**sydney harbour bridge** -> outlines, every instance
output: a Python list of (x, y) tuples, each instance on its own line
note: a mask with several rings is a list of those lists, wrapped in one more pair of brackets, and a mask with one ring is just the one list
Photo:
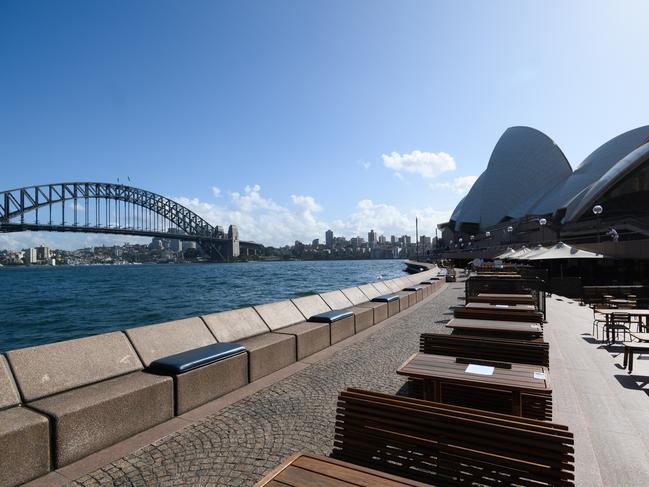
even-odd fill
[(230, 225), (226, 234), (223, 226), (212, 225), (194, 212), (170, 199), (149, 191), (121, 184), (90, 182), (71, 182), (25, 187), (0, 192), (0, 233), (28, 231), (80, 232), (170, 238), (196, 242), (210, 260), (228, 262), (242, 256), (254, 255), (262, 251), (263, 246), (250, 242), (240, 241), (236, 225)]

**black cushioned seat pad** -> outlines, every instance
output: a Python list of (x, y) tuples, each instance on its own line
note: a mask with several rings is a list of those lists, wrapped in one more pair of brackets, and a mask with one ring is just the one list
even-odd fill
[(414, 286), (412, 286), (404, 288), (403, 290), (406, 291), (417, 291), (423, 289), (422, 286), (418, 285)]
[(392, 294), (387, 294), (385, 295), (381, 295), (376, 297), (372, 299), (372, 302), (391, 302), (399, 299), (399, 296)]
[(217, 343), (161, 358), (152, 362), (147, 371), (168, 375), (173, 375), (182, 373), (232, 357), (246, 351), (244, 346), (234, 343)]
[(334, 310), (321, 313), (310, 317), (308, 321), (313, 322), (326, 323), (330, 323), (338, 321), (343, 319), (349, 317), (353, 316), (353, 312), (348, 310)]

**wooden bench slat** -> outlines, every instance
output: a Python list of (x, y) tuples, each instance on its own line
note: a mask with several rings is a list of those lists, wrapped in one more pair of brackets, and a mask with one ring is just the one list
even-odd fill
[(350, 389), (340, 393), (337, 411), (333, 456), (434, 485), (456, 485), (462, 483), (474, 483), (484, 485), (572, 485), (574, 477), (574, 438), (565, 426), (539, 421), (407, 398), (363, 391), (358, 389)]

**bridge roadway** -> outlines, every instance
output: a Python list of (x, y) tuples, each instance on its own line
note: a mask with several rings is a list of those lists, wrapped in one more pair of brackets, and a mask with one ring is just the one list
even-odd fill
[[(31, 485), (121, 486), (179, 485), (250, 486), (294, 451), (306, 451), (328, 455), (332, 447), (337, 393), (345, 387), (358, 387), (394, 394), (404, 386), (404, 380), (394, 372), (418, 347), (418, 335), (423, 332), (446, 332), (444, 324), (450, 317), (449, 307), (458, 303), (463, 294), (464, 282), (449, 284), (438, 293), (409, 309), (322, 352), (170, 422), (169, 430), (147, 432), (40, 479)], [(548, 298), (548, 322), (545, 328), (545, 339), (550, 342), (551, 374), (554, 403), (554, 421), (568, 425), (575, 436), (576, 486), (645, 486), (649, 477), (649, 387), (646, 380), (649, 375), (649, 360), (636, 360), (633, 378), (621, 369), (620, 349), (604, 347), (591, 336), (592, 311), (566, 298)]]

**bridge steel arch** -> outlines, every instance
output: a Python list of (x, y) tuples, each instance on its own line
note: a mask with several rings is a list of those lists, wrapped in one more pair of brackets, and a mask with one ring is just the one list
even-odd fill
[[(24, 187), (0, 192), (0, 232), (12, 232), (29, 230), (66, 231), (136, 235), (197, 241), (214, 259), (225, 261), (238, 256), (239, 244), (236, 228), (231, 227), (229, 235), (224, 234), (222, 227), (215, 227), (191, 210), (164, 196), (142, 189), (120, 184), (92, 182), (70, 182)], [(178, 229), (179, 233), (171, 234), (151, 224), (152, 215), (157, 215), (154, 221), (169, 223)], [(60, 221), (53, 221), (52, 209), (60, 204)], [(46, 224), (39, 218), (42, 211), (50, 209)], [(35, 222), (28, 222), (24, 216), (34, 211), (36, 215)], [(70, 201), (74, 206), (67, 209), (71, 222), (66, 222), (66, 205)], [(94, 215), (89, 215), (90, 203), (94, 199)], [(79, 211), (83, 216), (83, 223), (78, 222)], [(84, 206), (79, 210), (80, 200)]]

